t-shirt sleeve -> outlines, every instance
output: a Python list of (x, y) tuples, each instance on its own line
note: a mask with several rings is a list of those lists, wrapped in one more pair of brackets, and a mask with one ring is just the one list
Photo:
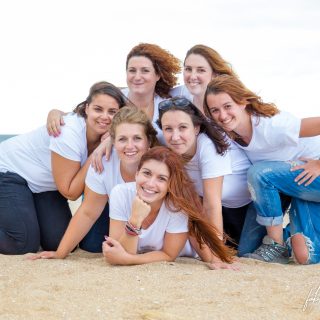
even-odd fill
[(105, 176), (105, 170), (101, 173), (100, 174), (96, 172), (92, 166), (90, 165), (88, 169), (85, 181), (86, 186), (96, 193), (103, 195), (107, 195), (108, 193), (104, 182)]
[(82, 158), (82, 152), (84, 140), (82, 136), (82, 129), (80, 125), (76, 119), (68, 119), (68, 122), (62, 127), (61, 134), (57, 137), (50, 137), (50, 150), (55, 152), (61, 156), (70, 160), (81, 162)]
[(111, 219), (123, 221), (128, 221), (129, 217), (131, 213), (131, 208), (132, 204), (130, 200), (130, 198), (126, 191), (125, 186), (124, 184), (117, 185), (111, 190), (109, 202), (110, 207), (109, 208), (109, 216)]
[(285, 146), (291, 145), (292, 146), (297, 146), (299, 142), (299, 138), (301, 123), (301, 119), (298, 118), (287, 112), (282, 112), (276, 115), (268, 122), (264, 129), (264, 136), (269, 138), (269, 143), (277, 145), (281, 144)]
[(166, 232), (171, 233), (181, 233), (188, 232), (188, 217), (184, 214), (180, 212), (170, 212), (170, 217), (168, 225), (167, 224)]
[(206, 138), (199, 141), (199, 146), (200, 150), (199, 157), (201, 172), (201, 178), (204, 179), (214, 178), (232, 173), (232, 168), (231, 163), (230, 152), (228, 151), (223, 155), (218, 154), (215, 147), (210, 139)]

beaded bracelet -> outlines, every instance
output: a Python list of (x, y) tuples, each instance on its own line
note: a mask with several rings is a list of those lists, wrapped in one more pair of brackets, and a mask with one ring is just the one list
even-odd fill
[(128, 235), (136, 236), (141, 234), (141, 228), (138, 228), (133, 225), (128, 221), (127, 222), (125, 226), (125, 230)]

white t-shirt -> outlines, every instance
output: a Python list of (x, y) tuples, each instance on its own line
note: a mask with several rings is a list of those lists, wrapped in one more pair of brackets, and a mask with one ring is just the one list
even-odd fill
[[(164, 139), (162, 130), (159, 127), (156, 122), (159, 118), (159, 111), (158, 107), (159, 103), (167, 99), (168, 98), (163, 98), (155, 94), (154, 101), (154, 112), (153, 116), (152, 123), (157, 132), (157, 137), (159, 142), (163, 145), (165, 145), (165, 141)], [(181, 85), (181, 86), (174, 87), (174, 88), (170, 90), (169, 94), (173, 97), (178, 95), (180, 96), (181, 95), (187, 98), (191, 101), (192, 101), (193, 97), (188, 90), (185, 85)], [(129, 88), (125, 88), (121, 89), (122, 93), (128, 98), (129, 92)]]
[(285, 161), (297, 159), (301, 157), (315, 158), (319, 158), (320, 152), (320, 136), (305, 138), (299, 138), (301, 119), (297, 118), (288, 112), (281, 111), (280, 113), (272, 117), (263, 117), (251, 116), (253, 129), (252, 138), (248, 146), (246, 147), (237, 144), (240, 148), (244, 150), (252, 163), (260, 161)]
[(86, 124), (84, 118), (72, 113), (64, 116), (65, 125), (62, 127), (61, 134), (57, 137), (50, 137), (45, 126), (39, 128), (31, 132), (25, 134), (19, 135), (5, 141), (0, 144), (0, 172), (13, 172), (19, 175), (26, 180), (31, 191), (35, 193), (57, 190), (52, 173), (51, 164), (51, 151), (55, 152), (61, 156), (67, 159), (80, 162), (81, 166), (86, 162), (87, 156)]
[[(163, 203), (155, 220), (146, 230), (143, 229), (138, 241), (138, 253), (143, 253), (151, 251), (160, 251), (163, 247), (165, 233), (181, 233), (188, 232), (188, 219), (186, 215), (178, 212), (172, 212), (167, 209), (164, 203)], [(132, 203), (136, 195), (136, 182), (130, 182), (132, 183), (119, 184), (112, 189), (110, 196), (110, 206), (109, 215), (111, 219), (122, 221), (128, 221), (131, 215)], [(183, 256), (195, 256), (193, 251), (188, 241), (189, 248), (183, 248)]]
[(251, 164), (249, 160), (244, 151), (238, 148), (231, 140), (229, 141), (230, 145), (229, 150), (231, 160), (232, 174), (228, 174), (224, 176), (223, 184), (222, 197), (222, 206), (230, 208), (238, 208), (243, 206), (251, 202), (251, 197), (250, 193), (248, 189), (247, 180), (247, 171)]
[(186, 164), (185, 168), (190, 178), (191, 178), (195, 185), (197, 193), (201, 196), (203, 196), (203, 179), (215, 178), (221, 176), (233, 173), (232, 172), (230, 155), (229, 152), (223, 155), (218, 154), (215, 147), (213, 143), (210, 139), (206, 134), (200, 133), (197, 138), (197, 147), (196, 152), (192, 159)]
[(115, 185), (119, 184), (124, 183), (124, 181), (121, 175), (120, 168), (120, 161), (116, 151), (112, 150), (110, 158), (108, 161), (103, 156), (102, 162), (103, 168), (103, 172), (100, 174), (95, 171), (91, 165), (89, 168), (86, 176), (85, 183), (91, 190), (99, 194), (104, 195), (110, 195), (112, 189)]
[(186, 98), (192, 102), (193, 100), (193, 96), (189, 91), (185, 85), (180, 85), (175, 87), (170, 90), (170, 95), (173, 97), (178, 96), (182, 96)]
[[(159, 97), (161, 96), (155, 95), (154, 98), (154, 110), (152, 122), (153, 126), (157, 132), (157, 137), (158, 141), (162, 144), (165, 144), (165, 142), (162, 131), (156, 123), (159, 117), (159, 115), (158, 104), (162, 101), (167, 99), (163, 98)], [(129, 93), (129, 88), (125, 88), (121, 90), (123, 94), (127, 97), (128, 97)]]

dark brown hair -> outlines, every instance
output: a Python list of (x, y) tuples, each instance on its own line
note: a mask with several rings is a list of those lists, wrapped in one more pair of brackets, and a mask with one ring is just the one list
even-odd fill
[[(191, 119), (194, 126), (200, 126), (200, 133), (205, 133), (213, 143), (216, 149), (219, 154), (224, 154), (227, 150), (229, 146), (228, 142), (226, 140), (226, 135), (222, 129), (214, 122), (210, 119), (205, 117), (205, 116), (192, 102), (187, 99), (183, 97), (175, 97), (164, 101), (171, 101), (172, 105), (164, 110), (159, 109), (159, 119), (157, 120), (157, 124), (162, 130), (161, 120), (165, 112), (177, 110), (182, 111), (189, 115)], [(180, 107), (175, 105), (175, 101), (180, 99), (185, 99), (187, 103)], [(160, 106), (162, 102), (158, 105)]]
[(83, 117), (83, 118), (87, 118), (86, 111), (85, 113), (86, 106), (92, 102), (93, 97), (100, 94), (104, 94), (114, 98), (117, 102), (119, 106), (119, 108), (121, 108), (126, 105), (132, 105), (132, 104), (123, 94), (119, 88), (110, 83), (105, 81), (100, 81), (102, 82), (98, 82), (91, 86), (88, 97), (87, 96), (86, 100), (78, 104), (73, 111), (75, 113)]

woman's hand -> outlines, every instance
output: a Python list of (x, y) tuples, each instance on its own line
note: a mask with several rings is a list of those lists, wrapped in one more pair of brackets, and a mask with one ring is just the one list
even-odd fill
[(109, 159), (111, 154), (112, 148), (112, 141), (109, 133), (107, 131), (101, 138), (101, 142), (97, 148), (92, 152), (91, 157), (91, 165), (97, 173), (102, 173), (103, 170), (102, 159), (105, 156), (107, 160)]
[(211, 262), (207, 263), (209, 269), (214, 270), (226, 269), (231, 270), (238, 271), (240, 270), (240, 266), (239, 265), (235, 260), (231, 263), (227, 263), (222, 261), (218, 258), (214, 256), (213, 255)]
[(208, 265), (209, 269), (214, 270), (227, 269), (237, 271), (241, 270), (240, 269), (240, 267), (235, 263), (231, 263), (231, 264), (220, 261), (221, 262), (214, 262), (208, 263)]
[(50, 111), (47, 117), (47, 125), (46, 123), (47, 130), (49, 135), (52, 136), (56, 137), (60, 135), (61, 131), (61, 126), (63, 126), (65, 124), (62, 116), (66, 114), (60, 110), (54, 109)]
[(149, 214), (151, 210), (151, 206), (145, 202), (141, 199), (140, 199), (138, 195), (137, 195), (133, 201), (132, 206), (131, 216), (129, 220), (133, 225), (139, 228), (140, 228), (142, 223), (144, 220)]
[(44, 251), (37, 254), (30, 256), (27, 257), (28, 260), (47, 259), (62, 259), (59, 257), (58, 256), (56, 251)]
[(103, 242), (102, 247), (103, 255), (108, 263), (112, 265), (126, 265), (130, 264), (130, 259), (131, 255), (127, 253), (120, 243), (116, 240), (110, 237), (106, 237), (106, 241)]
[(311, 184), (316, 178), (320, 176), (320, 160), (316, 160), (307, 158), (300, 158), (299, 160), (303, 161), (306, 163), (299, 165), (297, 165), (291, 168), (291, 171), (302, 170), (304, 170), (294, 179), (296, 180), (294, 181), (298, 183), (298, 185), (304, 184), (304, 186), (307, 186)]

